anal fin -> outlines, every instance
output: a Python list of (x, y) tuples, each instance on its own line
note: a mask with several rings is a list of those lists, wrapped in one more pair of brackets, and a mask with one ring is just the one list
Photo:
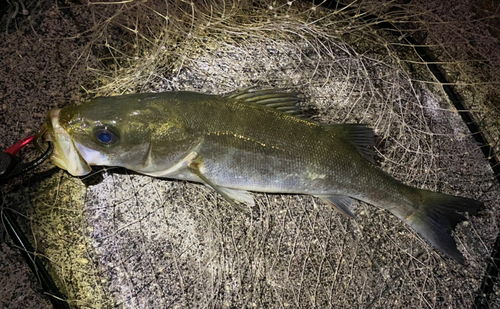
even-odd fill
[(333, 208), (343, 214), (351, 218), (356, 219), (356, 217), (352, 211), (351, 212), (350, 206), (353, 202), (353, 200), (349, 197), (347, 196), (336, 195), (332, 196), (316, 196), (320, 198), (328, 204)]

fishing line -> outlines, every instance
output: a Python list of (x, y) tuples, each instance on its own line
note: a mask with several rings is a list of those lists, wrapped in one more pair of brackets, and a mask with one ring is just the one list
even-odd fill
[[(36, 277), (44, 292), (49, 298), (55, 309), (71, 309), (65, 297), (59, 290), (52, 277), (45, 267), (38, 254), (16, 221), (14, 212), (10, 209), (6, 208), (1, 208), (0, 216), (3, 226), (15, 245), (19, 250), (26, 263)], [(55, 147), (51, 141), (47, 142), (48, 146), (44, 153), (33, 161), (26, 163), (20, 163), (15, 156), (21, 150), (26, 146), (33, 141), (34, 137), (33, 135), (18, 142), (0, 154), (0, 183), (4, 183), (9, 180), (22, 175), (38, 166), (50, 157)]]

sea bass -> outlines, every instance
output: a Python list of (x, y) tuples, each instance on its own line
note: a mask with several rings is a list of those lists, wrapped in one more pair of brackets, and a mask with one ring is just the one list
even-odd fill
[(323, 124), (304, 118), (296, 106), (299, 98), (296, 93), (268, 90), (253, 91), (247, 90), (225, 95), (213, 95), (190, 92), (147, 93), (97, 98), (78, 106), (49, 110), (47, 120), (36, 138), (52, 141), (55, 147), (52, 157), (53, 163), (75, 176), (90, 174), (92, 165), (115, 166), (152, 176), (199, 182), (211, 187), (234, 205), (245, 204), (254, 205), (254, 199), (248, 191), (305, 194), (320, 198), (346, 215), (354, 217), (350, 205), (354, 199), (388, 210), (411, 227), (444, 254), (463, 264), (464, 259), (451, 235), (452, 229), (466, 218), (457, 212), (476, 213), (481, 204), (476, 200), (418, 189), (401, 183), (373, 164), (369, 147), (374, 145), (374, 132), (364, 125), (350, 124)]

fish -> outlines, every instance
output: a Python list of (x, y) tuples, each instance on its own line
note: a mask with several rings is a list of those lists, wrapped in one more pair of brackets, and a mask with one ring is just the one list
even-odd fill
[(96, 98), (80, 105), (53, 109), (48, 112), (46, 121), (36, 136), (37, 144), (44, 140), (54, 142), (52, 162), (75, 177), (90, 174), (93, 166), (121, 167), (149, 176), (202, 183), (213, 189), (232, 204), (241, 209), (242, 205), (255, 206), (251, 192), (310, 195), (321, 199), (334, 208), (349, 217), (356, 218), (350, 207), (356, 199), (388, 211), (400, 219), (446, 256), (461, 264), (465, 264), (465, 258), (458, 249), (451, 232), (461, 222), (467, 220), (463, 213), (476, 214), (482, 203), (476, 200), (412, 187), (397, 180), (376, 165), (373, 158), (375, 139), (374, 130), (363, 124), (325, 124), (310, 119), (304, 115), (298, 106), (302, 98), (299, 93), (278, 89), (247, 89), (221, 95), (185, 91), (175, 91), (159, 93), (142, 93)]

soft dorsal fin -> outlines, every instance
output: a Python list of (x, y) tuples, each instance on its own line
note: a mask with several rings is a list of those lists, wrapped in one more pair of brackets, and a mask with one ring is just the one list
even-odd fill
[(270, 89), (251, 91), (254, 88), (249, 88), (244, 90), (239, 91), (225, 95), (225, 97), (249, 103), (263, 105), (287, 114), (299, 117), (304, 117), (301, 111), (296, 105), (301, 101), (300, 94), (296, 92), (283, 92), (287, 89)]
[(375, 145), (375, 135), (373, 129), (365, 125), (361, 124), (334, 124), (332, 125), (325, 126), (327, 130), (335, 133), (340, 135), (347, 140), (354, 144), (358, 150), (366, 159), (372, 163), (375, 163), (374, 158), (374, 153), (373, 148)]

